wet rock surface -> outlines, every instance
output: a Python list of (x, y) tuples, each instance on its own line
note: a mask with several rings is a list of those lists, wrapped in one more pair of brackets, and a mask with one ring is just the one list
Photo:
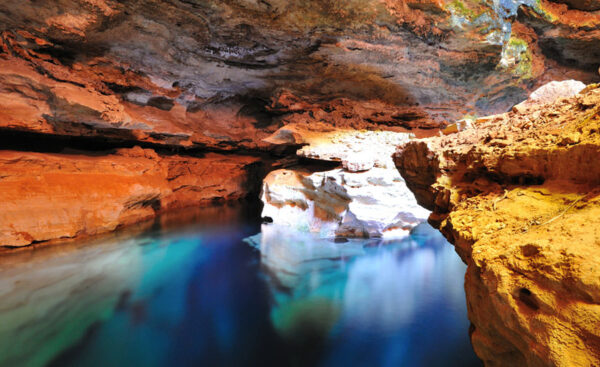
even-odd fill
[(533, 104), (526, 109), (476, 120), (473, 128), (450, 136), (410, 142), (395, 154), (395, 164), (421, 204), (434, 211), (429, 220), (455, 245), (457, 251), (468, 266), (465, 282), (470, 320), (473, 325), (471, 338), (476, 352), (489, 366), (521, 365), (536, 366), (589, 366), (600, 364), (600, 336), (598, 327), (600, 320), (600, 280), (598, 257), (600, 238), (598, 227), (600, 172), (593, 157), (600, 156), (598, 104), (600, 100), (600, 90), (593, 84), (574, 97), (559, 99), (549, 104)]

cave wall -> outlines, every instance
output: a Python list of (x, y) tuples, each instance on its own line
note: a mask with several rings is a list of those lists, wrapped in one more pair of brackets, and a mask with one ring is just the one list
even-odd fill
[[(37, 159), (52, 161), (65, 149), (83, 150), (85, 159), (112, 160), (116, 149), (139, 145), (158, 153), (159, 158), (174, 153), (191, 158), (178, 161), (187, 177), (202, 176), (188, 205), (241, 198), (254, 191), (240, 188), (233, 196), (225, 185), (218, 190), (220, 175), (258, 180), (244, 164), (237, 165), (238, 172), (195, 171), (191, 162), (205, 159), (204, 152), (228, 153), (227, 159), (240, 160), (284, 157), (289, 151), (264, 139), (288, 124), (302, 125), (317, 132), (335, 129), (375, 129), (435, 133), (435, 129), (460, 118), (502, 112), (526, 97), (530, 91), (548, 80), (573, 78), (587, 82), (597, 81), (596, 58), (600, 17), (592, 11), (593, 3), (533, 1), (415, 0), (318, 0), (302, 1), (268, 0), (125, 0), (61, 0), (57, 1), (7, 0), (0, 3), (0, 146), (3, 154), (38, 152)], [(38, 241), (14, 215), (0, 219), (4, 238), (32, 238), (10, 242), (22, 245)], [(15, 170), (0, 179), (18, 181), (21, 195), (27, 192), (27, 158), (9, 162)], [(147, 217), (148, 213), (126, 216), (121, 206), (113, 216), (131, 219), (99, 228), (111, 230), (123, 224)], [(80, 229), (54, 234), (55, 239), (93, 231)], [(46, 221), (52, 210), (37, 210), (35, 220)], [(18, 195), (3, 198), (12, 207), (21, 199)], [(87, 188), (111, 202), (99, 186)], [(51, 209), (52, 201), (39, 199), (37, 205)], [(70, 180), (64, 175), (59, 187), (68, 189)], [(41, 196), (49, 198), (54, 194), (50, 188)], [(207, 191), (214, 184), (217, 190)]]
[(600, 237), (598, 215), (600, 211), (600, 173), (595, 157), (600, 156), (600, 89), (598, 84), (588, 86), (577, 95), (547, 103), (531, 103), (509, 112), (476, 120), (473, 128), (451, 135), (410, 142), (395, 153), (396, 165), (420, 203), (433, 211), (429, 219), (447, 238), (467, 265), (465, 281), (471, 340), (476, 353), (487, 366), (595, 366), (600, 364)]

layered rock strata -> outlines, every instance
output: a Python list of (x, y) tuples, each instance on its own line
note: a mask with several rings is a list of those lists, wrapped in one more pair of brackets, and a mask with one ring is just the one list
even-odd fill
[(21, 246), (54, 239), (94, 234), (111, 231), (121, 226), (151, 218), (163, 211), (190, 206), (194, 206), (239, 199), (248, 195), (261, 175), (254, 176), (260, 163), (257, 157), (211, 154), (200, 157), (169, 155), (159, 155), (151, 149), (132, 148), (119, 150), (111, 154), (86, 154), (79, 152), (56, 154), (7, 151), (0, 151), (0, 200), (2, 207), (0, 214), (0, 246)]
[(475, 351), (488, 366), (600, 366), (600, 243), (600, 172), (595, 158), (600, 156), (600, 88), (589, 86), (572, 98), (561, 98), (549, 104), (530, 103), (511, 112), (476, 120), (473, 128), (448, 136), (410, 142), (395, 153), (395, 164), (420, 203), (434, 212), (429, 219), (455, 246), (458, 253), (468, 266), (465, 282), (469, 317), (473, 325), (471, 338)]
[[(508, 2), (454, 1), (322, 0), (298, 1), (274, 0), (181, 1), (177, 0), (61, 0), (57, 2), (8, 0), (0, 2), (0, 134), (36, 134), (66, 141), (72, 137), (84, 137), (121, 147), (138, 145), (187, 153), (185, 149), (253, 154), (265, 152), (279, 155), (306, 142), (276, 143), (265, 138), (301, 123), (318, 135), (337, 130), (384, 130), (422, 134), (460, 118), (504, 111), (546, 80), (573, 78), (587, 82), (598, 80), (595, 63), (600, 18), (591, 2), (564, 0), (568, 4), (527, 0)], [(193, 191), (190, 203), (201, 197), (227, 196), (229, 171), (208, 179), (201, 169), (197, 173), (206, 180), (161, 197), (161, 209), (171, 201), (175, 207), (189, 200), (173, 199), (184, 192)], [(362, 151), (338, 156), (325, 151), (317, 154), (342, 163), (347, 172), (379, 168), (378, 157), (370, 157)], [(9, 236), (12, 245), (45, 240), (52, 235), (33, 235), (24, 222), (3, 218), (0, 229)], [(64, 215), (64, 233), (56, 230), (52, 236), (70, 236), (81, 231), (96, 231), (85, 215)], [(24, 192), (32, 176), (24, 159), (11, 163), (9, 176), (24, 183), (14, 190)], [(94, 158), (108, 170), (96, 173), (98, 182), (120, 175), (113, 170), (123, 163), (114, 154)], [(180, 158), (187, 162), (160, 165), (163, 169), (195, 172), (195, 159)], [(123, 218), (142, 218), (152, 214), (152, 209), (144, 207), (122, 211)], [(100, 211), (98, 228), (112, 228), (121, 220)], [(64, 193), (41, 188), (36, 197), (41, 204)], [(28, 212), (32, 222), (44, 226), (48, 213)], [(24, 195), (15, 195), (4, 202), (13, 214)], [(56, 155), (35, 155), (41, 169), (46, 159), (51, 166), (56, 163)], [(139, 176), (141, 181), (154, 182), (152, 168)], [(29, 150), (48, 152), (41, 143)], [(120, 206), (107, 198), (102, 207)], [(315, 152), (303, 151), (300, 156), (317, 156)], [(192, 174), (181, 175), (194, 182)], [(115, 158), (114, 167), (105, 161)], [(205, 186), (206, 195), (197, 192)]]
[(467, 114), (478, 115), (502, 111), (526, 97), (527, 93), (545, 80), (570, 77), (590, 82), (597, 79), (595, 55), (600, 19), (597, 13), (568, 8), (565, 4), (524, 0), (510, 2), (452, 1), (384, 1), (367, 0), (345, 1), (313, 0), (300, 3), (283, 0), (255, 1), (212, 1), (138, 0), (123, 2), (108, 0), (66, 0), (56, 3), (11, 0), (0, 3), (0, 127), (48, 134), (105, 137), (175, 146), (209, 147), (215, 149), (269, 149), (262, 139), (285, 124), (304, 121), (348, 128), (434, 127)]

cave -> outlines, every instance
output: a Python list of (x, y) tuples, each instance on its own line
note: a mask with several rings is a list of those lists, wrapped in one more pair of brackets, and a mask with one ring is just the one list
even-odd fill
[(600, 3), (595, 0), (56, 0), (1, 0), (0, 13), (0, 367), (91, 366), (533, 366), (600, 366), (600, 125)]

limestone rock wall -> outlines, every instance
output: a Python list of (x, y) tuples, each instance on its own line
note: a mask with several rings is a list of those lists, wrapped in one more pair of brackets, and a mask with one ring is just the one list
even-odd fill
[(530, 103), (511, 112), (476, 120), (473, 128), (449, 136), (410, 142), (395, 154), (395, 163), (420, 203), (434, 211), (430, 219), (455, 246), (457, 251), (468, 266), (465, 282), (469, 317), (473, 325), (471, 338), (476, 352), (488, 366), (592, 366), (600, 364), (600, 234), (598, 228), (600, 173), (595, 157), (600, 157), (600, 110), (600, 89), (593, 84), (574, 97), (559, 99), (549, 104)]

